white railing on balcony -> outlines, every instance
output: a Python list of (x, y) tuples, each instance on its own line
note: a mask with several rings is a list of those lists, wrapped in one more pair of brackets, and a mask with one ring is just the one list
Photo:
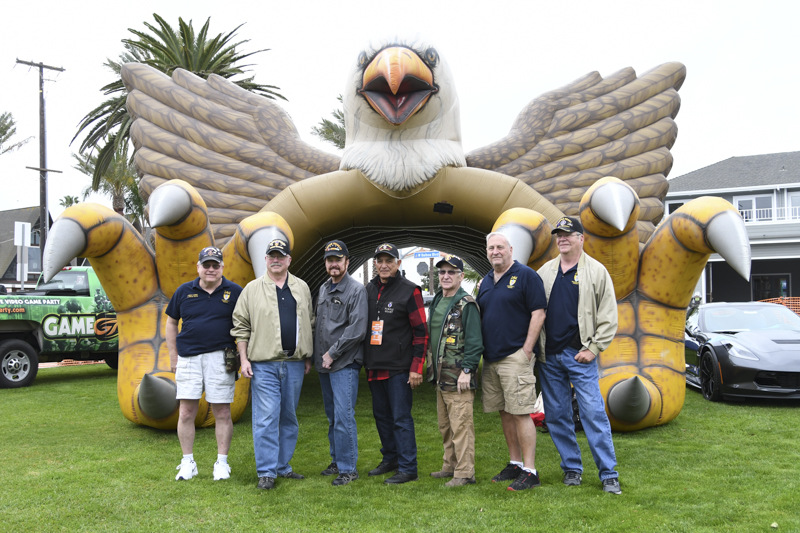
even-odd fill
[(800, 207), (786, 207), (782, 208), (748, 209), (739, 209), (740, 214), (746, 223), (751, 223), (768, 222), (794, 220), (800, 221)]

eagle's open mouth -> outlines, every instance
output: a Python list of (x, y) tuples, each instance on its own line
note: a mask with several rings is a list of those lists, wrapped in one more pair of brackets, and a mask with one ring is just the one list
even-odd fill
[(426, 104), (429, 96), (439, 90), (434, 85), (432, 72), (416, 53), (406, 47), (393, 47), (382, 50), (364, 70), (362, 90), (357, 91), (366, 98), (372, 108), (392, 124), (401, 125)]

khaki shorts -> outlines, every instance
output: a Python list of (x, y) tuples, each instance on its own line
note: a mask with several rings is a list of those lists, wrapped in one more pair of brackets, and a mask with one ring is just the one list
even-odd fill
[(532, 363), (527, 358), (522, 349), (519, 350), (497, 362), (484, 363), (482, 378), (482, 397), (483, 409), (484, 413), (495, 412), (502, 410), (510, 414), (519, 415), (535, 413), (536, 396), (535, 387), (536, 379), (533, 372)]
[(199, 400), (205, 389), (206, 401), (213, 404), (229, 404), (233, 402), (235, 389), (235, 373), (225, 371), (224, 350), (211, 352), (188, 357), (178, 356), (178, 360), (175, 374), (177, 391), (176, 399)]

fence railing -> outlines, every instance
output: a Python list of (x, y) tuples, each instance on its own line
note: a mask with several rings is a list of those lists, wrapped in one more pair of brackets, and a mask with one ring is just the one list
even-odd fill
[(739, 209), (739, 212), (746, 223), (769, 222), (778, 221), (795, 220), (800, 221), (800, 207), (784, 207), (780, 208), (748, 209)]

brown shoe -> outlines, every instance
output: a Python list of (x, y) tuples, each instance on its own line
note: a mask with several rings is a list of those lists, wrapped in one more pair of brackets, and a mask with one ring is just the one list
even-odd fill
[(455, 473), (442, 470), (440, 471), (431, 473), (430, 476), (434, 478), (450, 478), (454, 476), (454, 474)]
[(470, 478), (454, 478), (445, 484), (445, 486), (450, 487), (454, 487), (461, 486), (469, 484), (475, 484), (476, 480), (474, 476)]

